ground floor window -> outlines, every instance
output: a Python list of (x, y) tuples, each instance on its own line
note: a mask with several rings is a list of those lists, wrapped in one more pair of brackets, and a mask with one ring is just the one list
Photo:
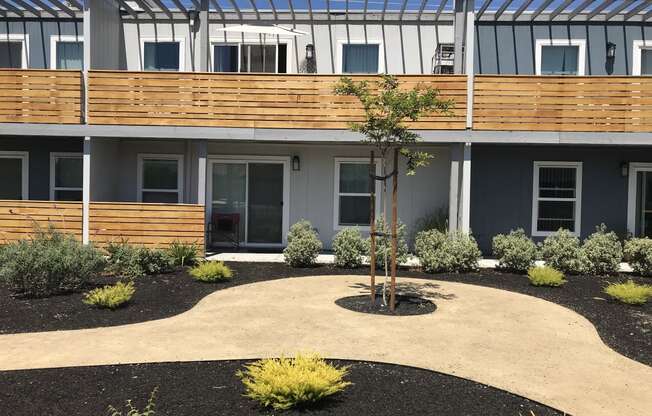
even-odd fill
[(183, 155), (144, 155), (140, 154), (138, 160), (138, 201), (149, 203), (181, 203), (183, 200)]
[(28, 152), (0, 152), (0, 199), (9, 200), (24, 200), (28, 199)]
[(628, 205), (628, 213), (627, 217), (628, 227), (628, 232), (638, 237), (652, 237), (652, 163), (629, 163), (629, 170)]
[(50, 199), (58, 201), (82, 201), (83, 175), (83, 161), (81, 153), (51, 153), (50, 162)]
[[(335, 189), (334, 222), (335, 230), (347, 226), (357, 226), (362, 228), (369, 227), (370, 223), (370, 187), (372, 183), (370, 176), (370, 165), (368, 159), (359, 159), (339, 158), (335, 160), (335, 180), (334, 185)], [(378, 165), (376, 165), (372, 171), (377, 173)], [(376, 185), (376, 193), (379, 193)]]
[(582, 162), (534, 162), (532, 234), (538, 236), (544, 236), (554, 232), (561, 228), (565, 228), (579, 236), (580, 230), (581, 192)]

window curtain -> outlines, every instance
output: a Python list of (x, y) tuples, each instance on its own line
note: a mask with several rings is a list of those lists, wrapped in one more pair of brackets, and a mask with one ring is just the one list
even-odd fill
[(543, 46), (541, 54), (541, 75), (577, 75), (578, 71), (578, 62), (579, 46)]
[(58, 69), (66, 69), (79, 70), (83, 69), (83, 42), (60, 42), (62, 41), (56, 43), (56, 60), (57, 58), (56, 67)]
[(652, 75), (652, 49), (642, 49), (641, 52), (641, 75)]
[(343, 47), (343, 64), (342, 73), (378, 73), (379, 45), (357, 44), (345, 44)]

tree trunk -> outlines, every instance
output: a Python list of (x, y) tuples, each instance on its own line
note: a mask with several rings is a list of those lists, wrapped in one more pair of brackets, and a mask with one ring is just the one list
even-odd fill
[(398, 215), (397, 198), (398, 176), (398, 149), (394, 149), (393, 178), (392, 203), (392, 216), (391, 235), (392, 239), (391, 254), (391, 274), (390, 297), (390, 309), (393, 313), (395, 309), (396, 291), (397, 257), (397, 245), (398, 241), (397, 230)]
[(376, 300), (375, 282), (376, 268), (376, 238), (375, 231), (376, 233), (375, 222), (375, 201), (376, 175), (374, 151), (371, 151), (370, 160), (370, 172), (369, 170), (370, 180), (369, 188), (370, 194), (370, 286), (371, 304), (374, 305)]

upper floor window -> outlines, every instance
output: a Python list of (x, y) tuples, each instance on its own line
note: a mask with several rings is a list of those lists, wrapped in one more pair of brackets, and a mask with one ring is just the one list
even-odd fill
[(251, 44), (213, 44), (213, 70), (216, 72), (251, 72), (274, 73), (287, 73), (287, 44), (283, 43), (273, 44), (274, 45)]
[(27, 35), (16, 35), (12, 34), (8, 35), (4, 35), (0, 35), (0, 68), (15, 68), (13, 69), (27, 68)]
[(380, 44), (344, 43), (342, 45), (342, 64), (341, 69), (342, 73), (366, 73), (373, 74), (381, 72), (380, 69)]
[(60, 69), (79, 70), (83, 69), (83, 39), (75, 36), (52, 36), (51, 41), (51, 69)]
[(138, 160), (138, 201), (149, 203), (180, 203), (183, 199), (183, 155), (139, 155)]
[(63, 201), (82, 201), (83, 176), (83, 161), (81, 153), (51, 153), (50, 200)]
[(633, 58), (633, 75), (652, 75), (652, 41), (648, 40), (640, 40), (634, 41)]
[(181, 41), (143, 41), (143, 69), (149, 71), (183, 71), (183, 46)]
[(543, 40), (540, 39), (536, 41), (536, 75), (584, 75), (585, 49), (586, 45), (584, 40), (563, 39)]
[(582, 162), (538, 162), (534, 163), (532, 226), (532, 236), (544, 236), (554, 232), (561, 228), (566, 229), (579, 236), (580, 228)]

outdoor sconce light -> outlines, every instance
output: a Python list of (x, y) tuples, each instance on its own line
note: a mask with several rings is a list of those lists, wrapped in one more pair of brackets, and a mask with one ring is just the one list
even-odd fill
[(292, 159), (292, 170), (295, 171), (300, 171), (300, 160), (299, 156), (294, 155)]
[(616, 53), (616, 44), (615, 44), (611, 42), (607, 42), (606, 49), (606, 55), (607, 59), (611, 60), (615, 59)]
[(621, 173), (622, 177), (627, 177), (629, 173), (629, 166), (627, 162), (622, 162), (621, 165)]
[(196, 31), (198, 29), (199, 25), (199, 11), (197, 10), (189, 10), (188, 12), (189, 24), (191, 28), (192, 31)]
[(314, 59), (314, 45), (312, 44), (307, 44), (306, 47), (306, 56), (305, 54), (306, 60), (310, 60)]

